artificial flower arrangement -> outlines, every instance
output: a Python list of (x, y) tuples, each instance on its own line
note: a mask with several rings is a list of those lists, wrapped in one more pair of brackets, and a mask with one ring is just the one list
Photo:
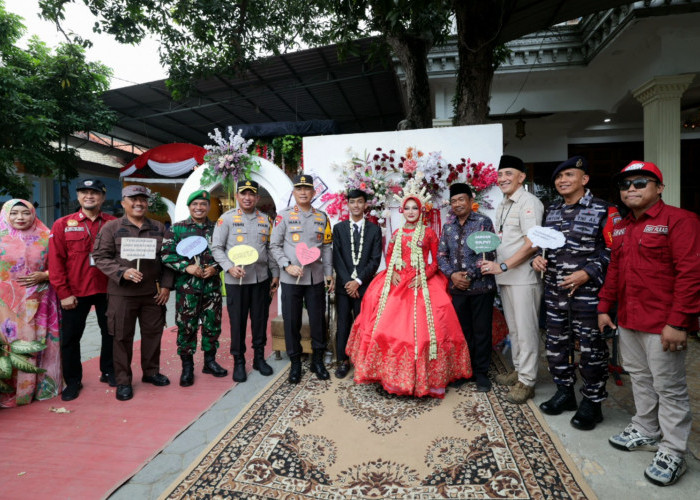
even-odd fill
[(200, 183), (205, 187), (219, 181), (229, 198), (235, 190), (236, 184), (240, 178), (248, 178), (253, 170), (258, 170), (259, 166), (247, 151), (254, 140), (245, 140), (241, 134), (242, 130), (235, 133), (230, 125), (227, 129), (228, 139), (222, 135), (218, 128), (207, 135), (217, 144), (204, 146), (207, 150), (204, 159), (208, 166), (203, 173)]
[[(386, 153), (378, 147), (373, 155), (365, 154), (364, 159), (349, 149), (350, 159), (341, 165), (332, 164), (334, 168), (341, 171), (341, 176), (344, 180), (345, 193), (324, 193), (321, 201), (330, 202), (324, 210), (330, 215), (345, 221), (349, 216), (345, 194), (350, 189), (361, 189), (369, 194), (368, 205), (373, 208), (370, 214), (381, 226), (389, 215), (388, 205), (392, 196), (402, 190), (401, 186), (411, 179), (416, 179), (433, 200), (437, 201), (448, 192), (450, 183), (464, 182), (470, 185), (475, 195), (473, 208), (476, 212), (480, 207), (493, 208), (484, 193), (487, 189), (497, 184), (497, 171), (492, 165), (461, 158), (461, 162), (454, 165), (445, 160), (439, 151), (425, 153), (415, 147), (409, 147), (403, 156), (398, 157), (393, 149)], [(433, 222), (439, 226), (437, 210)], [(431, 211), (432, 206), (428, 206), (425, 211)], [(442, 206), (448, 205), (447, 200)]]
[(357, 188), (368, 194), (368, 205), (371, 209), (368, 216), (382, 226), (390, 213), (388, 204), (393, 194), (401, 192), (401, 186), (397, 181), (401, 173), (395, 162), (395, 151), (392, 150), (388, 153), (383, 152), (381, 148), (377, 148), (374, 154), (365, 153), (362, 157), (348, 149), (350, 158), (342, 164), (332, 164), (333, 170), (340, 171), (340, 175), (344, 180), (345, 191), (341, 193), (327, 193), (322, 196), (321, 201), (330, 203), (325, 207), (325, 211), (332, 216), (336, 216), (341, 220), (347, 220), (349, 216), (347, 207), (346, 192)]

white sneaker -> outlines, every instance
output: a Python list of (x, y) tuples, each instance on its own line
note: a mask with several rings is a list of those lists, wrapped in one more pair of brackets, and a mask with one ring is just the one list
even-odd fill
[(630, 423), (623, 432), (612, 436), (609, 439), (609, 443), (614, 447), (626, 451), (658, 451), (658, 443), (657, 439), (641, 434), (634, 426), (634, 425)]
[(657, 451), (652, 462), (646, 469), (644, 474), (647, 479), (654, 484), (661, 486), (673, 485), (686, 471), (687, 467), (684, 458), (665, 452)]

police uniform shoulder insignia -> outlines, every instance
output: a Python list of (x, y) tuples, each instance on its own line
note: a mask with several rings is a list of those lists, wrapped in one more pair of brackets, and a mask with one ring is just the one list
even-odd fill
[(283, 220), (283, 216), (281, 215), (277, 215), (277, 217), (275, 219), (275, 226), (278, 226), (281, 221)]
[(332, 243), (332, 229), (329, 221), (327, 218), (326, 222), (326, 226), (324, 234), (324, 244), (328, 244)]
[(223, 225), (224, 221), (223, 218), (220, 218), (218, 219), (216, 224), (219, 226)]
[(67, 222), (67, 226), (72, 227), (78, 226), (78, 221), (73, 219), (69, 219)]

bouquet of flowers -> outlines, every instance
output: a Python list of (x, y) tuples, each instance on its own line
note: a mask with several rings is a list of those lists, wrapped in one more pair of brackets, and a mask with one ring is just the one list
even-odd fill
[(489, 209), (493, 208), (490, 202), (485, 196), (485, 191), (491, 187), (496, 185), (498, 177), (496, 169), (490, 164), (486, 164), (483, 162), (475, 162), (468, 158), (467, 159), (461, 158), (461, 162), (455, 166), (450, 165), (449, 173), (446, 180), (448, 185), (457, 182), (463, 182), (469, 184), (474, 193), (474, 200), (477, 205), (476, 210), (481, 205)]
[(208, 151), (203, 158), (208, 165), (201, 178), (201, 184), (207, 186), (219, 182), (230, 197), (239, 178), (249, 177), (252, 170), (258, 170), (259, 166), (248, 153), (248, 149), (254, 140), (246, 141), (241, 134), (241, 130), (235, 133), (230, 125), (227, 129), (228, 139), (224, 138), (218, 128), (207, 135), (217, 144), (204, 146)]
[(431, 152), (426, 155), (421, 151), (415, 148), (408, 148), (406, 152), (406, 156), (401, 158), (402, 162), (400, 166), (403, 172), (405, 181), (415, 178), (418, 172), (422, 173), (421, 185), (434, 200), (438, 200), (440, 196), (448, 187), (447, 175), (451, 166), (441, 155), (441, 152), (437, 151)]

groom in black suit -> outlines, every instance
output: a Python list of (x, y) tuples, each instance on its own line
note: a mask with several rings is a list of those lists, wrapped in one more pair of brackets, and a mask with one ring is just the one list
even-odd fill
[(351, 366), (345, 351), (352, 324), (360, 311), (362, 297), (380, 265), (382, 252), (380, 227), (364, 219), (364, 213), (367, 206), (367, 194), (360, 190), (350, 190), (347, 194), (350, 219), (336, 224), (333, 229), (333, 264), (336, 274), (336, 284), (337, 330), (336, 338), (338, 365), (335, 374), (337, 378), (345, 378)]

